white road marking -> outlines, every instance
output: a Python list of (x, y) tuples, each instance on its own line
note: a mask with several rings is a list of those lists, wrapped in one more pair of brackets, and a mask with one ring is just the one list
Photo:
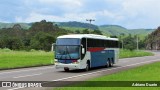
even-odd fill
[[(115, 68), (102, 70), (94, 72), (83, 74), (75, 76), (68, 77), (54, 80), (50, 80), (53, 81), (59, 81), (73, 78), (80, 77), (93, 74), (97, 73), (111, 70), (116, 69), (127, 67), (131, 66), (135, 66), (141, 64), (153, 62), (160, 61), (160, 59), (156, 59), (156, 60), (141, 62), (137, 63), (124, 66), (118, 67)], [(21, 87), (17, 88), (7, 89), (8, 90), (12, 90), (21, 89), (23, 87)], [(25, 88), (24, 86), (23, 88)]]
[(8, 90), (12, 90), (21, 89), (25, 87), (17, 87), (19, 88), (7, 89)]
[(14, 77), (12, 78), (19, 78), (28, 77), (40, 75), (43, 73), (39, 73), (37, 74), (27, 75)]
[(10, 71), (4, 72), (0, 72), (0, 75), (3, 74), (15, 73), (20, 72), (29, 71), (33, 70), (37, 70), (44, 69), (53, 68), (53, 66), (44, 67), (46, 66), (43, 67), (34, 69), (21, 70), (17, 71)]
[(145, 63), (155, 62), (156, 61), (160, 61), (160, 59), (155, 59), (157, 60), (147, 61), (145, 62), (141, 62), (137, 63), (124, 66), (114, 68), (110, 69), (107, 69), (99, 71), (88, 73), (75, 76), (68, 77), (54, 80), (51, 81), (59, 81), (73, 78), (80, 77), (93, 74), (102, 72), (111, 70), (116, 69), (122, 68), (126, 67), (133, 66)]

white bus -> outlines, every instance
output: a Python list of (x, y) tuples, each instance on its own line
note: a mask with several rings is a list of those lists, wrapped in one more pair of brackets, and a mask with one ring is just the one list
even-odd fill
[(111, 38), (104, 36), (100, 35), (88, 34), (76, 34), (72, 35), (65, 35), (57, 37), (57, 39), (55, 45), (55, 67), (58, 68), (64, 68), (65, 71), (68, 71), (72, 69), (85, 69), (87, 72), (90, 68), (95, 67), (104, 66), (109, 67), (113, 66), (113, 64), (117, 63), (119, 54), (118, 43), (118, 39), (116, 38)]

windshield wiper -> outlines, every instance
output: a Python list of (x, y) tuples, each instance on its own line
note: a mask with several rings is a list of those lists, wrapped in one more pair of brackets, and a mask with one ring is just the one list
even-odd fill
[(67, 46), (66, 47), (66, 53), (69, 57), (71, 59), (70, 53), (69, 52)]

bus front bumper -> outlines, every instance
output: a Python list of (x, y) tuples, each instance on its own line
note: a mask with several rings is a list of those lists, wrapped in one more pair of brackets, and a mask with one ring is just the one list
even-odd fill
[(63, 68), (76, 69), (80, 69), (80, 66), (77, 64), (67, 64), (57, 63), (59, 64), (55, 63), (55, 67), (56, 69)]

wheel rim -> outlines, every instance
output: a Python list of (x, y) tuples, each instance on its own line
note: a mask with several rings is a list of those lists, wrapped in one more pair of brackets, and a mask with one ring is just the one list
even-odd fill
[(109, 67), (112, 67), (113, 65), (113, 63), (110, 59), (109, 63)]
[(109, 67), (109, 62), (107, 60), (106, 67)]
[(89, 65), (87, 63), (86, 70), (87, 72), (89, 69)]

